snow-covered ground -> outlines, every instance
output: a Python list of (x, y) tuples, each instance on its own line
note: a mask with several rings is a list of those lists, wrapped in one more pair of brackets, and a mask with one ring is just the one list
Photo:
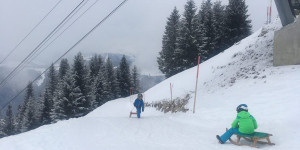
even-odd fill
[(149, 107), (145, 109), (141, 119), (128, 118), (129, 112), (132, 108), (132, 101), (129, 97), (115, 100), (107, 103), (84, 117), (65, 121), (61, 121), (55, 124), (44, 126), (29, 132), (0, 139), (0, 149), (7, 150), (120, 150), (133, 150), (137, 149), (150, 150), (197, 150), (202, 149), (215, 150), (220, 149), (227, 150), (254, 149), (249, 147), (240, 147), (227, 143), (222, 145), (217, 142), (215, 135), (222, 134), (235, 118), (236, 114), (235, 107), (242, 103), (248, 104), (249, 111), (256, 119), (258, 123), (258, 131), (272, 133), (271, 141), (277, 144), (273, 146), (259, 145), (261, 149), (271, 150), (281, 150), (285, 149), (294, 150), (300, 150), (300, 122), (299, 118), (300, 114), (300, 66), (294, 66), (272, 67), (272, 48), (274, 31), (280, 28), (280, 21), (276, 22), (263, 28), (217, 56), (200, 65), (199, 81), (197, 94), (196, 113), (192, 113), (196, 75), (196, 67), (189, 69), (166, 80), (145, 92), (145, 102), (152, 102), (159, 101), (170, 98), (170, 83), (174, 84), (173, 91), (173, 97), (183, 97), (187, 94), (191, 94), (191, 99), (186, 107), (190, 109), (187, 113), (165, 114)]

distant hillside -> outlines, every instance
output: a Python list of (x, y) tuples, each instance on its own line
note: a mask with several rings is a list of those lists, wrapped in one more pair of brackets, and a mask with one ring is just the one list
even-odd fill
[(159, 76), (143, 75), (141, 75), (140, 78), (141, 84), (140, 82), (142, 91), (146, 91), (151, 88), (165, 79), (165, 77), (163, 75)]
[[(0, 103), (1, 107), (9, 101), (21, 90), (29, 83), (27, 82), (34, 80), (41, 72), (41, 68), (25, 68), (25, 69), (15, 76), (15, 77), (10, 80), (5, 84), (1, 85), (0, 90)], [(3, 66), (0, 66), (0, 81), (1, 81), (10, 73), (13, 68), (11, 67), (5, 66), (1, 65)], [(16, 109), (19, 104), (23, 101), (23, 94), (22, 94), (16, 98), (13, 102), (12, 104), (14, 109)], [(2, 115), (6, 111), (2, 111)], [(37, 86), (36, 83), (35, 86)]]

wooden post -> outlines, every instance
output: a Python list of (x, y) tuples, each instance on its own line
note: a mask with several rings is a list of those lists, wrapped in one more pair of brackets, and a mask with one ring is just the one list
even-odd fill
[(132, 101), (133, 88), (130, 88), (130, 101)]
[(198, 82), (199, 68), (200, 60), (200, 56), (198, 56), (198, 62), (197, 69), (196, 82), (195, 93), (194, 100), (193, 113), (195, 113), (196, 97), (197, 95), (197, 88)]

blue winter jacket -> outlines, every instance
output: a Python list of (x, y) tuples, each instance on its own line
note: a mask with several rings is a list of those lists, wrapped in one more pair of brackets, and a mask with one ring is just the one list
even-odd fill
[(136, 99), (134, 103), (134, 106), (139, 110), (141, 110), (141, 107), (143, 112), (144, 110), (144, 104), (143, 100)]

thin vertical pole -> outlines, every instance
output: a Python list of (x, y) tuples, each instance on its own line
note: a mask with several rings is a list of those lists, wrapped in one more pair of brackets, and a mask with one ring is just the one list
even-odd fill
[(172, 100), (172, 92), (173, 86), (170, 82), (170, 88), (171, 98), (171, 102)]
[(130, 88), (130, 101), (132, 101), (132, 98), (133, 90), (134, 89)]
[(270, 6), (269, 19), (269, 23), (271, 23), (271, 21), (272, 17), (271, 19), (272, 13), (272, 0), (270, 0)]
[(196, 82), (195, 93), (194, 100), (193, 113), (195, 113), (196, 97), (197, 95), (197, 88), (198, 82), (199, 68), (200, 60), (200, 56), (198, 56), (198, 62), (197, 69)]
[(266, 24), (269, 24), (269, 7), (267, 7), (267, 19)]

